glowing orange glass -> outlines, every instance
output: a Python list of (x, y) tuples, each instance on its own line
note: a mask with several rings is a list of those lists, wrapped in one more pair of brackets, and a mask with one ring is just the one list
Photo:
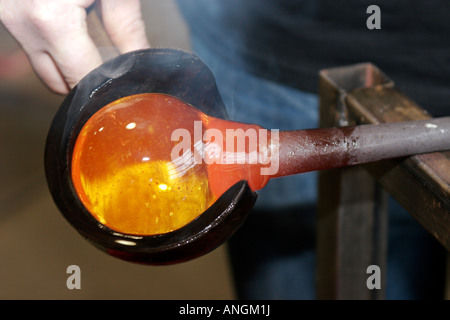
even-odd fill
[[(102, 108), (87, 121), (79, 134), (73, 151), (72, 166), (72, 180), (79, 198), (88, 211), (100, 222), (114, 230), (133, 235), (152, 235), (165, 233), (181, 228), (196, 218), (213, 204), (215, 200), (239, 180), (246, 180), (251, 190), (258, 190), (264, 187), (269, 179), (305, 172), (339, 167), (413, 154), (417, 151), (426, 152), (445, 149), (448, 144), (448, 138), (445, 134), (445, 118), (435, 124), (428, 120), (419, 124), (389, 124), (287, 131), (268, 131), (257, 125), (228, 121), (209, 116), (173, 96), (152, 93), (134, 95), (117, 100)], [(424, 130), (418, 129), (416, 135), (412, 135), (414, 128), (424, 128), (435, 128), (433, 137), (438, 143), (430, 144), (424, 137)], [(401, 135), (417, 142), (419, 138), (424, 142), (416, 149), (410, 149), (411, 144), (399, 143), (392, 145)], [(404, 135), (405, 130), (409, 130), (410, 136)]]
[[(199, 142), (203, 149), (203, 141), (182, 141), (183, 136), (176, 139), (172, 136), (177, 129), (181, 129), (192, 137), (198, 136), (194, 124), (201, 124), (203, 130), (200, 134), (201, 140), (205, 129), (214, 128), (226, 135), (225, 130), (235, 128), (260, 128), (259, 126), (240, 124), (207, 116), (195, 108), (172, 96), (152, 93), (135, 95), (119, 99), (102, 108), (87, 121), (79, 134), (73, 151), (72, 168), (72, 178), (75, 189), (81, 201), (86, 208), (98, 221), (114, 230), (129, 234), (140, 235), (150, 235), (166, 233), (184, 226), (201, 214), (224, 192), (233, 184), (242, 179), (251, 180), (251, 186), (254, 190), (262, 188), (269, 178), (259, 175), (259, 165), (223, 164), (196, 158), (201, 161), (193, 161), (199, 154)], [(183, 142), (189, 146), (189, 150), (179, 150)], [(252, 152), (247, 145), (245, 153)]]

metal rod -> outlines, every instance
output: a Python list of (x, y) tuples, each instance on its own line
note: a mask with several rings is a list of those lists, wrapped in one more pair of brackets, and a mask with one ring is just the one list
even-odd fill
[(288, 131), (280, 132), (279, 165), (279, 171), (275, 176), (283, 176), (305, 172), (335, 168), (418, 154), (450, 150), (450, 116), (425, 120), (344, 127)]

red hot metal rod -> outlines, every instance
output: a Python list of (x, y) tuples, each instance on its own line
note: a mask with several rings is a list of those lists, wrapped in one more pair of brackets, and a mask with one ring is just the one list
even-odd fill
[(416, 121), (363, 125), (351, 127), (346, 127), (300, 130), (292, 131), (279, 131), (279, 171), (271, 177), (278, 177), (305, 172), (335, 168), (418, 154), (450, 150), (450, 117), (438, 118)]

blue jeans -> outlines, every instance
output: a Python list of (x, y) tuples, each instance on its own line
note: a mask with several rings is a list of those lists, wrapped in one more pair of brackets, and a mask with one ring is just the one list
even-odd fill
[[(241, 229), (230, 240), (228, 244), (238, 298), (247, 299), (316, 299), (315, 252), (317, 183), (317, 173), (313, 172), (271, 180), (262, 190), (258, 191), (259, 197), (252, 213)], [(268, 129), (289, 130), (318, 127), (318, 98), (315, 94), (304, 92), (257, 77), (238, 68), (232, 62), (232, 57), (222, 57), (214, 47), (199, 40), (193, 34), (192, 41), (194, 51), (212, 69), (231, 120), (249, 123), (256, 123)], [(386, 291), (387, 299), (408, 299), (441, 298), (444, 280), (445, 250), (401, 207), (391, 199), (390, 214), (387, 283)]]

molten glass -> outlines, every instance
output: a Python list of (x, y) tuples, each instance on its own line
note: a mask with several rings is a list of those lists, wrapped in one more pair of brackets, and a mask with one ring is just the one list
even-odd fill
[[(80, 132), (73, 151), (72, 166), (72, 179), (77, 195), (85, 207), (98, 221), (112, 229), (123, 233), (137, 235), (152, 235), (166, 233), (180, 228), (192, 221), (203, 212), (224, 192), (235, 183), (244, 179), (251, 180), (252, 190), (263, 188), (269, 178), (258, 175), (259, 166), (255, 165), (249, 167), (233, 161), (223, 161), (224, 157), (236, 160), (237, 147), (228, 153), (224, 152), (225, 139), (219, 143), (219, 136), (227, 137), (227, 129), (239, 128), (259, 130), (260, 126), (239, 124), (207, 116), (195, 108), (172, 96), (152, 93), (136, 95), (122, 98), (107, 105), (94, 114), (86, 123)], [(254, 151), (258, 151), (258, 147), (246, 145), (240, 152), (247, 156)], [(208, 128), (216, 130), (208, 133), (213, 133), (205, 143), (204, 134)], [(238, 139), (245, 131), (237, 131), (238, 135), (231, 138)]]
[[(270, 178), (376, 161), (389, 158), (446, 149), (449, 141), (446, 127), (448, 120), (410, 124), (390, 124), (288, 131), (267, 130), (257, 125), (228, 121), (208, 116), (192, 106), (172, 96), (152, 93), (134, 95), (117, 100), (102, 108), (89, 119), (80, 132), (74, 147), (72, 161), (72, 179), (77, 195), (85, 207), (98, 221), (112, 229), (126, 234), (141, 235), (153, 235), (166, 233), (183, 227), (209, 208), (223, 193), (240, 180), (246, 180), (250, 188), (255, 191), (264, 187)], [(407, 129), (413, 143), (405, 144), (398, 137), (403, 136)], [(438, 142), (432, 145), (424, 136), (424, 132), (431, 135)], [(420, 147), (411, 149), (418, 141), (422, 141)]]

